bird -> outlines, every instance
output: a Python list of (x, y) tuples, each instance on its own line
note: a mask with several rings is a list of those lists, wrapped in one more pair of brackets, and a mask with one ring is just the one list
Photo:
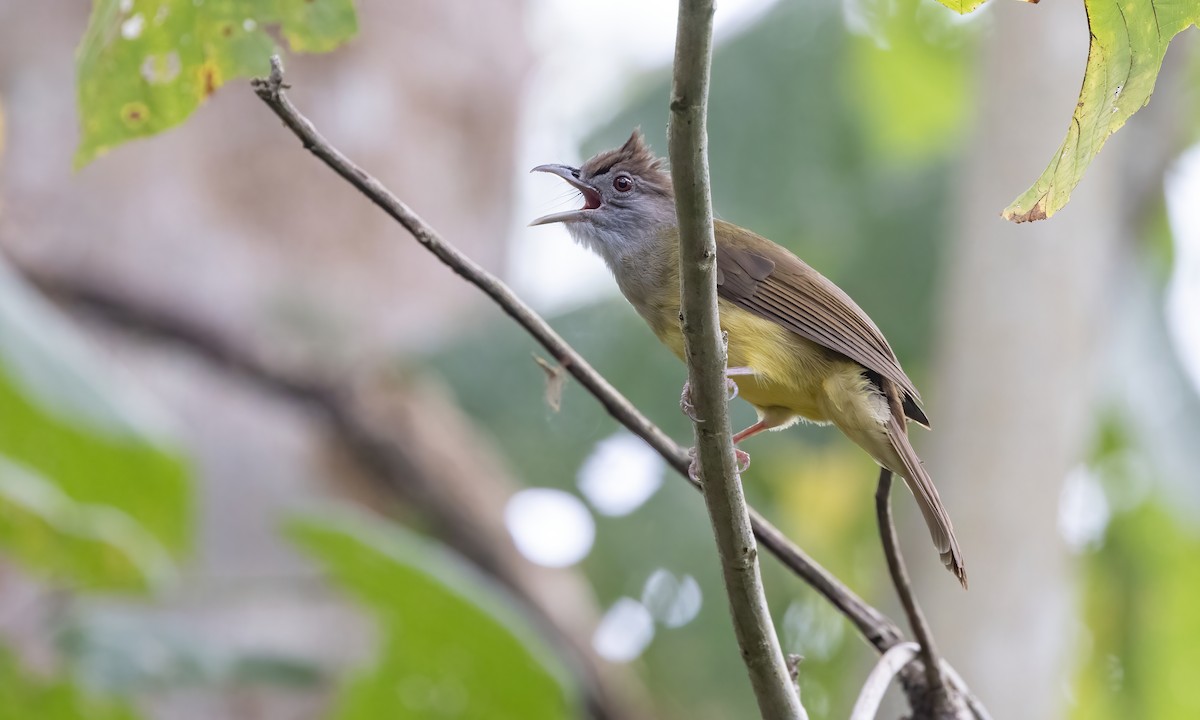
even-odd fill
[[(908, 421), (929, 428), (930, 421), (920, 406), (920, 395), (877, 325), (844, 291), (780, 244), (731, 223), (714, 221), (719, 322), (727, 344), (727, 379), (757, 412), (757, 422), (732, 436), (734, 445), (763, 431), (784, 429), (800, 421), (834, 425), (882, 466), (903, 478), (916, 501), (945, 567), (966, 587), (967, 579), (963, 557), (947, 510), (908, 438)], [(531, 171), (557, 175), (582, 194), (583, 208), (537, 217), (530, 226), (562, 223), (576, 242), (601, 256), (612, 273), (621, 292), (662, 343), (684, 361), (684, 343), (680, 319), (679, 235), (672, 180), (664, 159), (657, 157), (637, 129), (621, 147), (596, 154), (577, 168), (561, 164), (538, 165)]]

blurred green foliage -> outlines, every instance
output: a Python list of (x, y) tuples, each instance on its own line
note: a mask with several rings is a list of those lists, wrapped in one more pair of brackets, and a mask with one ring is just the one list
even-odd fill
[(190, 540), (192, 498), (187, 466), (175, 445), (155, 423), (147, 401), (75, 336), (67, 324), (6, 268), (0, 265), (0, 498), (0, 544), (31, 570), (62, 584), (79, 588), (146, 588), (169, 575), (169, 558), (186, 548)]
[(379, 624), (379, 658), (373, 667), (350, 678), (332, 716), (341, 720), (375, 720), (379, 718), (474, 718), (494, 720), (555, 720), (573, 715), (577, 702), (576, 691), (555, 663), (555, 658), (498, 587), (445, 548), (388, 523), (360, 514), (344, 514), (293, 520), (286, 533), (324, 567), (333, 581), (370, 609)]
[(1183, 505), (1171, 501), (1171, 485), (1157, 481), (1155, 462), (1147, 462), (1126, 417), (1111, 412), (1101, 415), (1093, 444), (1090, 476), (1103, 494), (1109, 515), (1102, 537), (1082, 554), (1080, 608), (1084, 631), (1079, 651), (1080, 663), (1072, 693), (1071, 717), (1092, 720), (1138, 717), (1173, 720), (1200, 716), (1200, 686), (1193, 681), (1200, 664), (1200, 615), (1194, 611), (1200, 591), (1200, 530)]
[(1114, 720), (1120, 718), (1153, 718), (1157, 720), (1181, 720), (1200, 717), (1200, 686), (1195, 681), (1200, 662), (1200, 613), (1196, 613), (1196, 600), (1200, 595), (1200, 537), (1194, 527), (1184, 527), (1157, 497), (1115, 517), (1106, 531), (1103, 546), (1084, 556), (1083, 617), (1088, 631), (1082, 649), (1084, 662), (1075, 683), (1072, 717), (1084, 720)]
[(52, 580), (88, 589), (112, 588), (145, 590), (172, 575), (171, 563), (160, 543), (127, 515), (111, 506), (78, 503), (62, 492), (55, 482), (0, 456), (0, 547), (26, 567)]
[(93, 0), (93, 11), (77, 56), (77, 89), (82, 133), (74, 164), (79, 168), (110, 148), (134, 138), (152, 135), (181, 123), (224, 83), (235, 78), (266, 75), (269, 70), (268, 57), (278, 51), (270, 32), (276, 28), (295, 52), (328, 52), (357, 33), (357, 19), (352, 0), (98, 0)]
[(139, 716), (129, 707), (119, 702), (90, 697), (78, 690), (72, 683), (62, 680), (37, 677), (22, 670), (11, 653), (0, 647), (0, 720), (136, 720)]
[[(188, 467), (175, 444), (152, 421), (146, 402), (74, 334), (71, 327), (0, 263), (0, 551), (49, 583), (75, 590), (151, 590), (173, 576), (172, 556), (181, 553), (190, 543), (192, 498)], [(87, 702), (66, 680), (33, 681), (15, 667), (16, 660), (2, 652), (0, 662), (0, 718), (95, 718), (103, 720), (133, 717), (120, 706)]]
[(864, 32), (851, 37), (844, 85), (847, 102), (857, 107), (864, 138), (871, 156), (901, 164), (952, 154), (960, 145), (975, 92), (970, 80), (976, 23), (965, 25), (943, 11), (929, 7), (929, 0), (864, 1), (859, 4), (863, 11)]

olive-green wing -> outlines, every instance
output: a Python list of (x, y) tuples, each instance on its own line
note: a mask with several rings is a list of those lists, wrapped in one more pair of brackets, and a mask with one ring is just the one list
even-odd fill
[(760, 236), (722, 221), (716, 221), (715, 226), (717, 246), (718, 296), (748, 311), (777, 323), (803, 337), (852, 359), (880, 376), (896, 383), (905, 394), (904, 411), (912, 419), (928, 427), (928, 419), (916, 404), (920, 399), (918, 391), (902, 369), (895, 355), (880, 330), (844, 291), (785, 249)]

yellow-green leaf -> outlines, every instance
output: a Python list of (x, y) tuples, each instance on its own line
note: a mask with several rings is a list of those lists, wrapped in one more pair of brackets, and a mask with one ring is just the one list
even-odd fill
[(38, 575), (76, 588), (99, 589), (146, 590), (161, 585), (174, 576), (170, 555), (158, 540), (127, 514), (113, 506), (78, 503), (63, 492), (54, 482), (0, 455), (0, 544), (6, 555), (19, 559), (24, 566)]
[(121, 142), (158, 133), (182, 122), (210, 95), (228, 80), (267, 73), (269, 56), (278, 50), (267, 30), (276, 28), (295, 52), (327, 52), (356, 34), (357, 20), (352, 0), (94, 0), (92, 16), (77, 55), (77, 94), (82, 127), (75, 163), (78, 168)]
[[(983, 4), (987, 0), (937, 0), (942, 4), (948, 8), (960, 14), (966, 14), (971, 12)], [(1025, 0), (1029, 2), (1035, 3), (1039, 0)]]
[(0, 553), (17, 559), (33, 572), (51, 576), (57, 582), (80, 588), (148, 589), (170, 574), (170, 557), (188, 548), (192, 531), (192, 494), (189, 468), (167, 426), (142, 391), (85, 344), (52, 308), (0, 261)]
[(1135, 112), (1148, 103), (1169, 42), (1174, 36), (1200, 19), (1200, 4), (1194, 0), (1085, 0), (1091, 38), (1083, 85), (1065, 141), (1037, 182), (1003, 211), (1003, 217), (1014, 222), (1025, 222), (1048, 218), (1063, 207), (1088, 166), (1111, 134), (1120, 128)]

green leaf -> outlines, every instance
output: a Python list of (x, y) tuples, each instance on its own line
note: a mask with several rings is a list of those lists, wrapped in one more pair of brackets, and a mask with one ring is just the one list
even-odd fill
[(164, 577), (166, 558), (185, 549), (191, 532), (191, 492), (187, 465), (136, 388), (82, 343), (63, 320), (0, 263), (0, 459), (0, 550), (7, 549), (33, 569), (55, 573), (55, 580), (107, 587), (145, 587)]
[(50, 679), (34, 678), (21, 669), (10, 651), (0, 647), (0, 714), (0, 720), (132, 720), (136, 720), (139, 716), (130, 708), (123, 704), (110, 700), (91, 697), (83, 693), (72, 683), (64, 679)]
[(169, 556), (161, 544), (126, 514), (110, 506), (75, 503), (51, 481), (0, 456), (0, 547), (34, 571), (55, 579), (69, 578), (76, 586), (94, 588), (147, 589), (173, 576), (173, 569)]
[(1200, 20), (1200, 3), (1174, 0), (1085, 0), (1091, 36), (1083, 85), (1065, 141), (1036, 183), (1003, 211), (1003, 217), (1017, 223), (1045, 219), (1064, 207), (1087, 167), (1113, 132), (1118, 131), (1135, 112), (1148, 103), (1170, 40), (1177, 34)]
[(375, 613), (380, 627), (380, 655), (374, 668), (357, 674), (344, 689), (333, 717), (343, 720), (375, 720), (379, 718), (478, 718), (522, 720), (558, 719), (575, 715), (575, 692), (555, 668), (559, 665), (531, 627), (513, 609), (504, 593), (449, 551), (400, 528), (363, 515), (346, 513), (321, 519), (309, 518), (290, 522), (287, 532), (296, 542), (322, 564), (335, 581)]
[(276, 27), (294, 52), (328, 52), (357, 33), (357, 19), (352, 0), (93, 0), (93, 11), (77, 56), (77, 95), (83, 135), (74, 161), (77, 169), (121, 142), (158, 133), (184, 121), (205, 99), (230, 79), (267, 74), (269, 56), (278, 50), (268, 31)]
[[(937, 0), (942, 4), (948, 8), (960, 14), (968, 14), (983, 4), (987, 0)], [(1028, 2), (1037, 2), (1037, 0), (1025, 0)]]

